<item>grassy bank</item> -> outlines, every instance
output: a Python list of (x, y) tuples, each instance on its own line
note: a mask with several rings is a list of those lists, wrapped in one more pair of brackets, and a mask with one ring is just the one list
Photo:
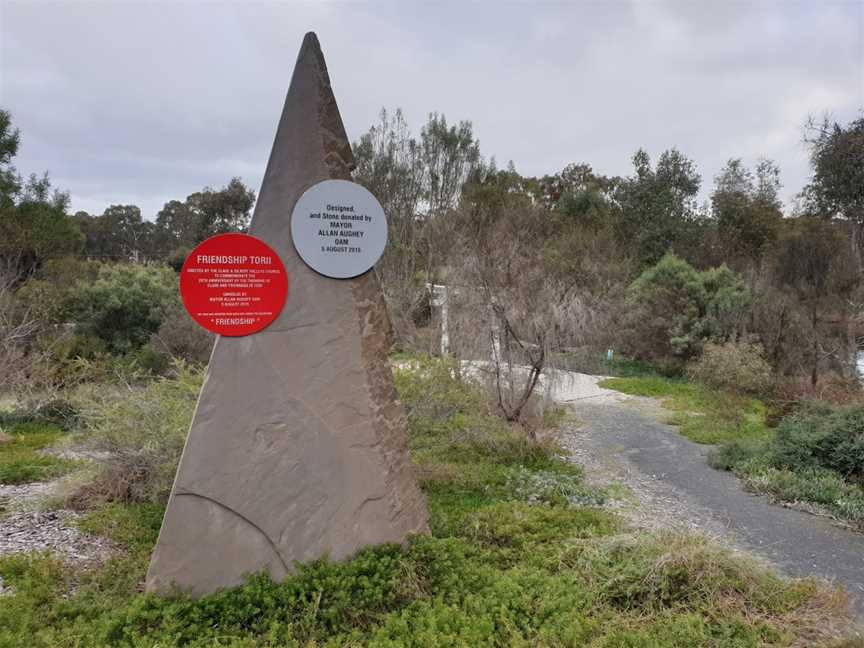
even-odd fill
[(563, 460), (554, 443), (533, 443), (490, 413), (483, 392), (456, 379), (453, 364), (421, 359), (396, 372), (397, 387), (409, 414), (411, 450), (429, 503), (431, 533), (405, 544), (369, 548), (340, 564), (323, 560), (298, 567), (297, 574), (279, 584), (257, 574), (246, 585), (194, 601), (180, 595), (164, 598), (140, 594), (137, 589), (158, 530), (162, 506), (150, 504), (106, 504), (85, 516), (80, 525), (88, 532), (109, 536), (126, 550), (98, 570), (70, 570), (46, 555), (0, 558), (0, 574), (16, 593), (0, 601), (0, 646), (425, 646), (581, 646), (613, 648), (805, 646), (856, 646), (860, 643), (832, 643), (844, 618), (844, 594), (811, 580), (783, 581), (763, 568), (692, 536), (647, 536), (630, 533), (618, 518), (602, 509), (603, 495), (584, 486), (579, 469)]
[(744, 440), (754, 441), (767, 439), (771, 434), (766, 425), (766, 406), (760, 400), (711, 389), (685, 380), (665, 378), (658, 376), (612, 378), (601, 381), (600, 386), (633, 395), (652, 397), (661, 399), (663, 407), (669, 412), (668, 422), (679, 427), (681, 434), (697, 443), (718, 444)]
[(860, 530), (864, 530), (864, 490), (860, 474), (864, 468), (864, 417), (859, 408), (833, 408), (829, 406), (806, 406), (782, 419), (776, 429), (766, 425), (766, 406), (762, 401), (709, 388), (691, 382), (652, 376), (648, 377), (614, 378), (600, 382), (601, 386), (634, 395), (658, 398), (669, 412), (668, 422), (679, 427), (681, 434), (698, 443), (714, 444), (720, 446), (709, 455), (709, 463), (716, 468), (733, 471), (749, 490), (770, 495), (780, 501), (795, 504), (816, 513), (829, 515)]

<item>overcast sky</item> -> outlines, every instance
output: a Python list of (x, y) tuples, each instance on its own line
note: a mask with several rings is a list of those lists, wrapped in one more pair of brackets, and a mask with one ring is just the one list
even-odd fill
[(804, 118), (828, 112), (843, 123), (862, 115), (864, 104), (864, 0), (704, 2), (435, 3), (208, 3), (0, 2), (0, 107), (10, 110), (23, 138), (16, 165), (22, 174), (48, 170), (56, 185), (71, 192), (72, 209), (100, 213), (110, 204), (138, 204), (149, 219), (170, 199), (180, 199), (205, 186), (221, 187), (237, 174), (257, 192), (303, 33), (317, 31), (349, 137), (354, 141), (374, 122), (381, 107), (402, 108), (416, 133), (430, 111), (442, 111), (449, 120), (471, 119), (483, 153), (528, 175), (552, 174), (572, 162), (588, 162), (600, 173), (628, 175), (632, 153), (642, 146), (654, 157), (674, 145), (698, 163), (706, 198), (715, 175), (729, 157), (740, 157), (751, 167), (763, 155), (781, 165), (784, 200), (792, 197), (808, 179), (807, 152), (801, 142)]

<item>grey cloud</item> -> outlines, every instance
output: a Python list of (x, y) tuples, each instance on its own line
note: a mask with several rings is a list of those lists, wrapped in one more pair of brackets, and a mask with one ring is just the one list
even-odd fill
[(801, 143), (801, 124), (808, 114), (829, 111), (841, 119), (854, 119), (864, 104), (864, 3), (815, 2), (491, 4), (107, 3), (38, 4), (6, 2), (0, 5), (0, 105), (11, 110), (24, 140), (17, 164), (22, 172), (49, 170), (57, 184), (72, 191), (73, 208), (99, 212), (110, 203), (135, 202), (152, 218), (164, 202), (239, 175), (257, 190), (298, 47), (306, 30), (319, 34), (349, 136), (355, 139), (374, 122), (381, 107), (401, 107), (416, 131), (430, 110), (443, 111), (451, 120), (472, 119), (485, 156), (513, 162), (523, 174), (553, 173), (572, 161), (586, 161), (605, 174), (627, 174), (634, 149), (644, 147), (654, 155), (674, 145), (697, 161), (708, 193), (713, 177), (728, 157), (743, 157), (749, 165), (762, 155), (775, 158), (781, 166), (787, 199), (806, 183), (807, 157)]

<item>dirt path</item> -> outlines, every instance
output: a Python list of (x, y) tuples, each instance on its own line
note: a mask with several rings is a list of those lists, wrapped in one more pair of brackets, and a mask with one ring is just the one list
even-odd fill
[(613, 503), (632, 523), (645, 528), (676, 528), (702, 531), (727, 545), (753, 554), (792, 576), (817, 576), (843, 584), (855, 599), (855, 608), (860, 618), (864, 619), (864, 535), (835, 526), (825, 519), (770, 503), (767, 498), (746, 493), (733, 475), (710, 468), (705, 461), (706, 447), (695, 444), (678, 434), (674, 427), (658, 422), (650, 413), (658, 406), (654, 401), (615, 394), (595, 388), (567, 401), (579, 422), (567, 429), (562, 439), (574, 460), (586, 467), (587, 479), (594, 484), (623, 486)]

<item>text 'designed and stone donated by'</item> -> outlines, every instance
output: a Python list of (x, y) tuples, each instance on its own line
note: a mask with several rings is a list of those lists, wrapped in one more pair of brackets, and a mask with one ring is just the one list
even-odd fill
[(298, 201), (293, 211), (291, 224), (292, 236), (296, 250), (307, 264), (321, 274), (335, 278), (347, 278), (357, 276), (369, 270), (382, 255), (387, 239), (387, 226), (385, 214), (380, 204), (370, 192), (361, 186), (345, 180), (327, 180), (316, 184), (306, 191)]

